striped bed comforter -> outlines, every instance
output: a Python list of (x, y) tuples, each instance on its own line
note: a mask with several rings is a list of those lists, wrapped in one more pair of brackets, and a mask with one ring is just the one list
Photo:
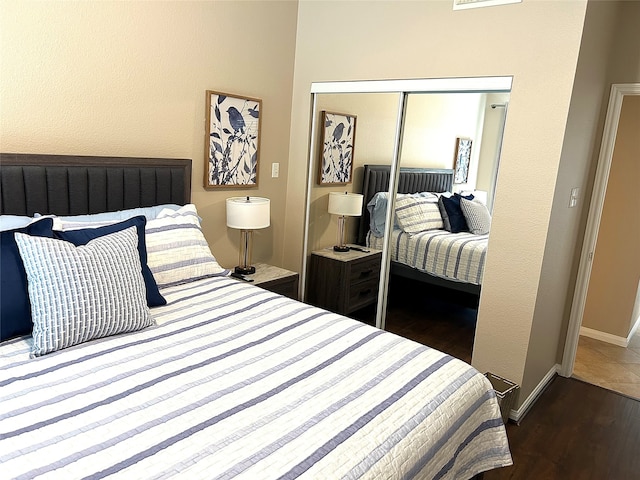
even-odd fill
[(151, 310), (158, 324), (141, 331), (94, 341), (35, 359), (28, 359), (29, 338), (10, 341), (0, 346), (0, 478), (96, 479), (101, 478), (151, 479), (175, 478), (318, 479), (362, 478), (469, 478), (482, 471), (511, 464), (507, 440), (494, 393), (485, 377), (463, 362), (432, 349), (350, 319), (318, 309), (229, 278), (217, 277), (161, 290), (169, 304)]
[[(456, 233), (451, 233), (445, 230), (431, 230), (409, 235), (398, 228), (392, 232), (392, 239), (391, 260), (404, 264), (421, 271), (432, 275), (450, 280), (479, 285), (482, 281), (489, 235), (476, 235), (468, 232)], [(366, 240), (369, 247), (383, 249), (384, 239), (376, 237), (369, 232)]]

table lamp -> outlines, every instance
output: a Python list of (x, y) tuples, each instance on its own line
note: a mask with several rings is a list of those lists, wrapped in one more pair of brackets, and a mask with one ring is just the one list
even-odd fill
[(346, 216), (359, 216), (362, 214), (363, 194), (332, 192), (329, 195), (328, 213), (338, 216), (337, 244), (333, 247), (334, 251), (341, 252), (349, 251), (349, 247), (345, 243), (346, 227), (345, 222)]
[(235, 272), (241, 274), (250, 274), (255, 273), (255, 266), (251, 266), (252, 248), (252, 242), (253, 230), (265, 228), (270, 226), (270, 200), (266, 198), (245, 196), (247, 197), (231, 197), (226, 200), (226, 214), (228, 227), (241, 230), (241, 240), (239, 254), (239, 265), (235, 267)]

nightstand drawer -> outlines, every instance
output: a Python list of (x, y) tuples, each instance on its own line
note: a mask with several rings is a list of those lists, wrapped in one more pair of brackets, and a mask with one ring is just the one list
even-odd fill
[(349, 298), (347, 311), (352, 312), (376, 302), (377, 301), (377, 297), (379, 285), (379, 275), (374, 275), (376, 276), (359, 283), (351, 285), (349, 291)]
[(334, 252), (331, 248), (312, 252), (309, 265), (309, 274), (307, 286), (307, 301), (312, 304), (342, 314), (349, 314), (368, 306), (376, 303), (379, 285), (381, 260), (381, 251), (373, 249), (367, 252), (352, 249), (348, 252)]
[(299, 277), (298, 273), (268, 264), (260, 263), (255, 263), (256, 273), (249, 275), (245, 275), (246, 278), (252, 280), (254, 285), (269, 291), (298, 300), (298, 289)]
[(285, 278), (262, 283), (257, 285), (258, 286), (265, 289), (270, 291), (293, 299), (297, 299), (298, 293), (298, 276), (296, 275)]
[(366, 258), (360, 261), (352, 262), (350, 273), (350, 283), (352, 284), (369, 280), (373, 278), (377, 281), (379, 279), (380, 267), (380, 256), (376, 256), (371, 258)]

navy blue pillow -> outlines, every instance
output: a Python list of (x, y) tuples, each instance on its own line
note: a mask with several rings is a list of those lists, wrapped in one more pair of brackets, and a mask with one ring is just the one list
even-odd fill
[(147, 256), (145, 230), (146, 222), (145, 216), (137, 216), (121, 222), (96, 228), (89, 228), (76, 230), (62, 231), (54, 231), (55, 238), (70, 242), (77, 246), (85, 245), (91, 240), (135, 226), (137, 230), (138, 238), (138, 250), (142, 267), (142, 272), (146, 290), (146, 295), (147, 305), (150, 307), (165, 305), (166, 301), (160, 293), (154, 277), (147, 264)]
[(14, 232), (23, 233), (34, 236), (53, 238), (53, 220), (49, 218), (44, 218), (24, 227), (0, 232), (0, 341), (18, 336), (31, 334), (33, 327), (31, 316), (31, 308), (28, 291), (28, 283), (26, 274), (15, 239)]
[[(460, 194), (456, 193), (450, 197), (441, 196), (438, 203), (439, 208), (443, 221), (445, 229), (453, 233), (468, 231), (468, 226), (460, 205)], [(471, 200), (475, 197), (472, 194), (461, 197), (470, 200)]]

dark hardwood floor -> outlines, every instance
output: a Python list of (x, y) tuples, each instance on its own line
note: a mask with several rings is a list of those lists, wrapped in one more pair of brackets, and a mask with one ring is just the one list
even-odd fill
[(611, 391), (571, 378), (556, 377), (523, 419), (519, 425), (508, 423), (507, 430), (514, 465), (485, 473), (484, 480), (521, 479), (564, 479), (623, 480), (640, 478), (640, 402)]
[[(636, 400), (581, 381), (556, 376), (518, 426), (512, 422), (507, 425), (507, 433), (514, 462), (513, 466), (484, 473), (484, 480), (575, 479), (612, 480), (640, 479), (640, 402)], [(417, 286), (401, 279), (391, 278), (386, 324), (388, 330), (433, 347), (470, 363), (477, 315), (477, 304), (474, 298), (429, 287)]]

